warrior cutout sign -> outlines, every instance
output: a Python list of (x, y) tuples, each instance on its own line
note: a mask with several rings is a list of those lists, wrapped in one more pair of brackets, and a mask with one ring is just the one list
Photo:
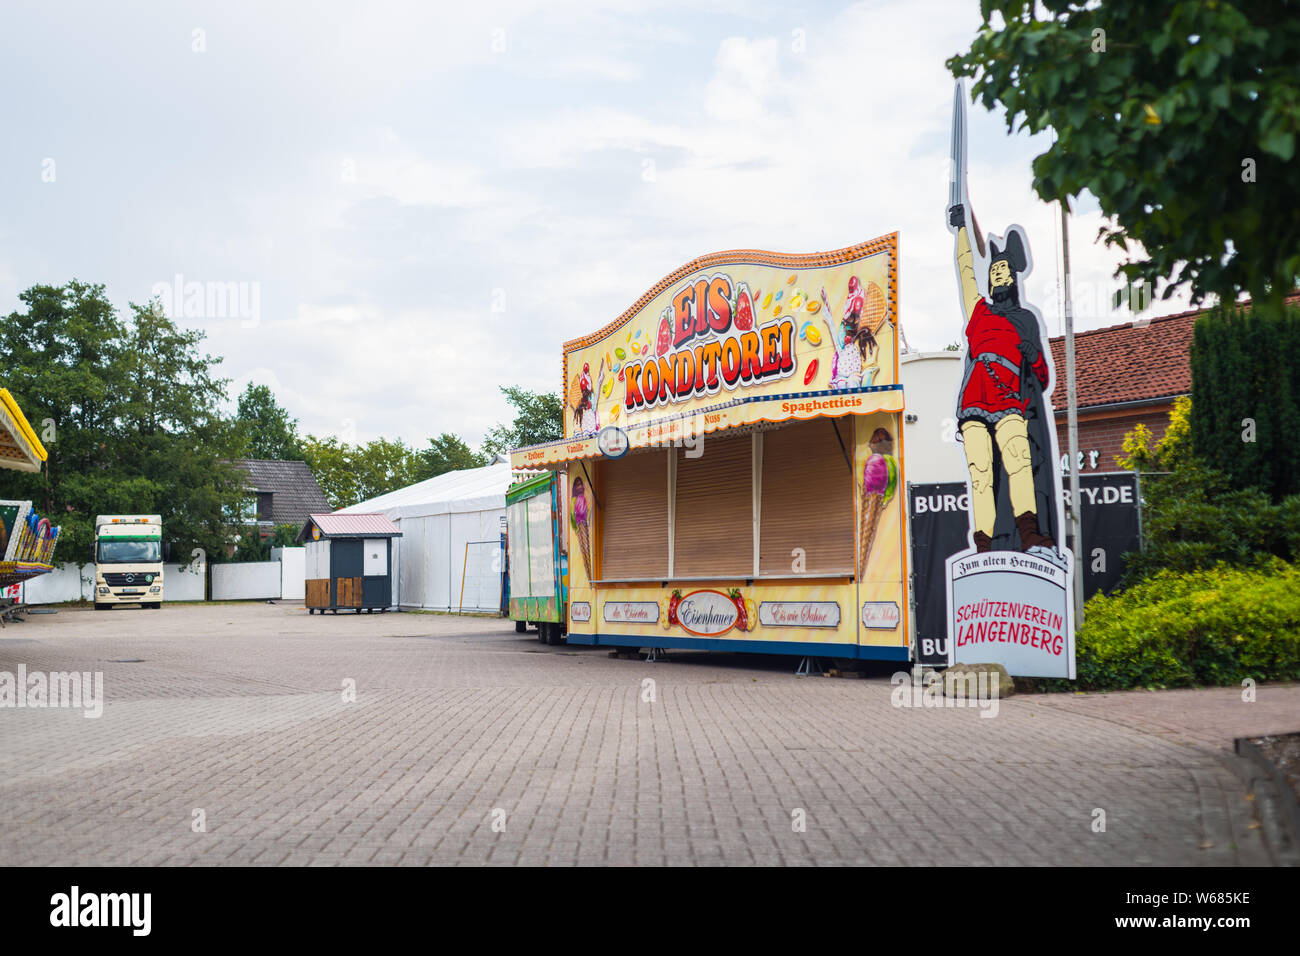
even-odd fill
[(966, 355), (956, 403), (956, 419), (967, 467), (971, 518), (970, 549), (948, 559), (949, 662), (998, 662), (1017, 675), (1073, 677), (1074, 665), (1071, 597), (1072, 555), (1064, 549), (1063, 516), (1054, 413), (1048, 399), (1054, 386), (1052, 359), (1039, 310), (1021, 300), (1022, 282), (1033, 266), (1023, 228), (1010, 225), (1004, 238), (981, 235), (965, 190), (965, 111), (960, 83), (954, 101), (952, 160), (947, 223), (955, 238), (955, 259)]

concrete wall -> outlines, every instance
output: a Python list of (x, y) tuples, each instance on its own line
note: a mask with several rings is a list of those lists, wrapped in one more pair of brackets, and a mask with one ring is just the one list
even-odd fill
[[(214, 599), (276, 599), (301, 600), (304, 596), (304, 548), (272, 548), (275, 561), (211, 565)], [(30, 605), (61, 603), (94, 599), (94, 564), (70, 564), (57, 565), (53, 571), (17, 586), (17, 595), (6, 589), (2, 597)], [(164, 601), (205, 601), (205, 566), (200, 564), (164, 563)]]
[(278, 599), (280, 595), (282, 566), (279, 561), (215, 564), (210, 567), (212, 579), (212, 600), (267, 599)]
[[(966, 465), (962, 446), (956, 439), (956, 405), (964, 367), (963, 352), (908, 353), (901, 357), (900, 370), (905, 402), (903, 447), (905, 479), (908, 483), (927, 483), (966, 480)], [(914, 415), (915, 422), (908, 421)]]
[(21, 585), (20, 601), (30, 605), (47, 604), (76, 601), (84, 598), (89, 600), (93, 587), (94, 565), (63, 564), (57, 567), (50, 573), (28, 581)]
[(286, 600), (305, 600), (306, 548), (302, 547), (271, 548), (272, 560), (281, 563), (281, 585), (280, 598)]
[(164, 601), (205, 601), (205, 566), (201, 564), (194, 565), (164, 564)]

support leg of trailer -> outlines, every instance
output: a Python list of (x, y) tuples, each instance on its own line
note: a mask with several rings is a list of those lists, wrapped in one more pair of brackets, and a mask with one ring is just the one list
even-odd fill
[(668, 662), (669, 659), (666, 648), (649, 647), (645, 662)]
[(811, 676), (822, 673), (822, 670), (818, 659), (808, 656), (801, 659), (800, 663), (796, 672), (796, 676)]

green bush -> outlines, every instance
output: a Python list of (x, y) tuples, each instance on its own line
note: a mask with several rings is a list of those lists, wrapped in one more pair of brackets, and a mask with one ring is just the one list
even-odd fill
[(1163, 570), (1186, 572), (1208, 569), (1222, 563), (1240, 567), (1266, 567), (1275, 557), (1290, 562), (1300, 562), (1300, 495), (1288, 496), (1275, 504), (1259, 489), (1227, 490), (1223, 474), (1191, 464), (1164, 475), (1143, 475), (1142, 484), (1144, 507), (1143, 550), (1126, 555), (1125, 587), (1136, 584)]
[(1258, 681), (1300, 679), (1300, 568), (1275, 559), (1262, 567), (1246, 569), (1223, 566), (1188, 573), (1165, 570), (1114, 596), (1096, 595), (1085, 606), (1084, 625), (1077, 639), (1077, 682), (1051, 685), (1095, 690), (1208, 685), (1236, 685), (1248, 677)]

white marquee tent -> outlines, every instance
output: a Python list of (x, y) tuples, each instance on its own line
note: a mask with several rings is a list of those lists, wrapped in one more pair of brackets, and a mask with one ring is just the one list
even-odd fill
[(505, 458), (501, 456), (486, 467), (450, 472), (339, 510), (343, 513), (381, 513), (397, 524), (403, 536), (395, 540), (396, 603), (404, 607), (439, 610), (498, 611), (500, 606), (503, 559), (499, 543), (505, 530), (505, 493), (511, 482), (511, 467)]

